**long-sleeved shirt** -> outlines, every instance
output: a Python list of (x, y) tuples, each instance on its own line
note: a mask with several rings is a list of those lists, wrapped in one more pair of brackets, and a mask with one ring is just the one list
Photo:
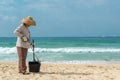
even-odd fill
[[(14, 32), (14, 33), (17, 37), (16, 47), (17, 46), (18, 47), (29, 48), (30, 46), (30, 41), (29, 43), (30, 36), (30, 32), (28, 28), (26, 27), (24, 27), (26, 26), (22, 24), (16, 28)], [(24, 36), (29, 40), (27, 41), (26, 42), (22, 40), (23, 35)]]

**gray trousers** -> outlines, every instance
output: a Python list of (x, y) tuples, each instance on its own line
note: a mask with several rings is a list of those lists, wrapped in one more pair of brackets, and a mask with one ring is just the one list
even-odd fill
[(19, 72), (25, 72), (27, 68), (26, 64), (26, 60), (28, 49), (27, 48), (17, 47), (18, 55), (19, 61), (18, 65), (19, 69)]

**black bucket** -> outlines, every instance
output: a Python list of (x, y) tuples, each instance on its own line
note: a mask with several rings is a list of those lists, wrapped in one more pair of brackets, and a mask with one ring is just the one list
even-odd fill
[(34, 61), (30, 61), (29, 64), (29, 72), (40, 72), (40, 70), (41, 62), (37, 61), (36, 62)]
[[(34, 43), (34, 39), (32, 42), (33, 46), (32, 44), (33, 57), (33, 61), (30, 61), (28, 65), (29, 65), (29, 72), (40, 72), (40, 70), (41, 62), (35, 54), (34, 51), (35, 46)], [(37, 57), (37, 61), (36, 59)]]

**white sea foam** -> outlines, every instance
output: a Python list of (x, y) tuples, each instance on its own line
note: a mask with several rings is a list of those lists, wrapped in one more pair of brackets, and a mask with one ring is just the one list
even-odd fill
[(82, 52), (91, 53), (102, 52), (100, 53), (105, 52), (120, 52), (120, 49), (110, 48), (36, 48), (36, 51), (39, 52), (46, 52), (59, 53), (78, 53)]
[(83, 60), (85, 61), (81, 60), (81, 61), (74, 60), (72, 61), (62, 61), (52, 62), (48, 62), (46, 61), (41, 63), (46, 63), (59, 64), (120, 64), (120, 61), (113, 61), (115, 60), (111, 61), (99, 60), (100, 61), (96, 60)]
[[(120, 48), (90, 48), (86, 47), (82, 48), (84, 47), (80, 48), (74, 48), (76, 47), (72, 48), (35, 48), (35, 52), (38, 53), (102, 53), (106, 52), (113, 53), (119, 53), (120, 52)], [(16, 47), (0, 47), (0, 54), (6, 54), (17, 53)], [(32, 53), (32, 51), (30, 48), (28, 52), (31, 53)]]
[(7, 47), (0, 47), (0, 54), (6, 54), (13, 53), (17, 53), (16, 48), (17, 47), (11, 47), (13, 48)]

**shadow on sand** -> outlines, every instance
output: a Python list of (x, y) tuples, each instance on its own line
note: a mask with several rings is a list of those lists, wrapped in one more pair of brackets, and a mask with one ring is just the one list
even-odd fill
[(84, 73), (80, 73), (70, 72), (39, 72), (39, 74), (54, 74), (67, 75), (90, 75), (94, 73), (87, 73), (89, 72)]

